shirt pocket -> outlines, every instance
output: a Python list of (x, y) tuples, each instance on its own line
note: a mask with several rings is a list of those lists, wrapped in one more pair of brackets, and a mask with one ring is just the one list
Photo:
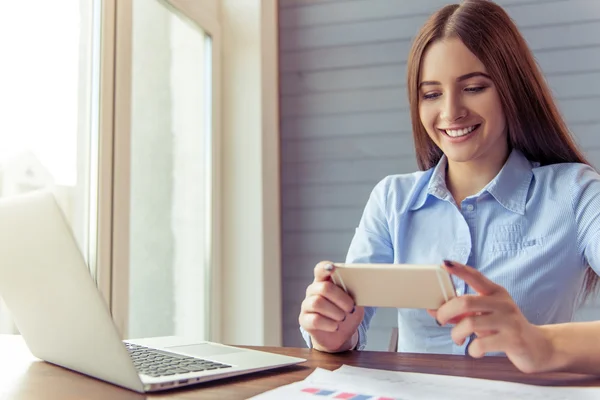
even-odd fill
[(492, 240), (491, 253), (507, 253), (524, 251), (538, 247), (543, 246), (544, 242), (544, 237), (525, 237), (522, 233), (522, 229), (521, 225), (502, 225), (494, 228), (491, 233)]

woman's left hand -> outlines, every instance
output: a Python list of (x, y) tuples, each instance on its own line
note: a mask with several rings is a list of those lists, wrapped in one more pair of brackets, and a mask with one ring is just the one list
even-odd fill
[(549, 362), (552, 355), (552, 344), (550, 340), (541, 328), (528, 322), (505, 288), (492, 282), (475, 269), (458, 263), (445, 261), (445, 269), (451, 274), (465, 281), (477, 294), (457, 297), (445, 303), (437, 311), (427, 310), (441, 325), (450, 324), (457, 324), (450, 333), (455, 344), (462, 345), (472, 333), (477, 336), (468, 347), (468, 352), (472, 357), (479, 358), (490, 352), (504, 352), (514, 365), (523, 372), (541, 372), (548, 368)]

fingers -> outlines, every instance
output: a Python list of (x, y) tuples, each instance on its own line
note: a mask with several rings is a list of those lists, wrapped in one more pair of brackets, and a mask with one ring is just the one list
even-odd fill
[(496, 334), (489, 335), (484, 337), (479, 337), (473, 340), (469, 346), (468, 351), (469, 355), (475, 358), (480, 358), (484, 357), (486, 353), (497, 352), (503, 352), (504, 341), (501, 334), (496, 333)]
[(321, 315), (336, 322), (343, 322), (346, 318), (346, 313), (341, 309), (335, 305), (326, 298), (322, 296), (318, 295), (313, 295), (306, 298), (305, 299), (302, 304), (302, 311), (309, 313), (316, 313)]
[(307, 287), (306, 298), (313, 296), (321, 296), (328, 300), (341, 310), (343, 312), (348, 313), (352, 312), (355, 307), (354, 300), (341, 288), (329, 281), (324, 282), (315, 282)]
[(306, 297), (313, 295), (320, 295), (326, 297), (327, 299), (346, 312), (352, 312), (355, 305), (354, 301), (346, 292), (330, 281), (330, 276), (335, 272), (335, 267), (333, 263), (329, 261), (322, 261), (314, 267), (314, 282), (307, 289)]
[[(315, 339), (328, 348), (333, 348), (320, 340), (330, 340), (339, 341), (340, 337), (333, 336), (323, 337), (322, 334), (330, 335), (331, 334), (341, 334), (343, 341), (347, 339), (343, 337), (353, 334), (364, 317), (364, 307), (356, 307), (352, 313), (347, 314), (343, 312), (339, 315), (340, 310), (336, 307), (332, 305), (328, 308), (326, 300), (319, 296), (313, 298), (308, 298), (303, 302), (301, 311), (298, 319), (301, 326)], [(315, 309), (321, 310), (315, 313)]]
[(314, 282), (327, 281), (333, 272), (335, 268), (333, 262), (327, 261), (322, 261), (315, 266), (314, 271)]
[(437, 311), (437, 320), (443, 325), (449, 323), (457, 323), (464, 317), (475, 314), (485, 314), (504, 310), (509, 308), (509, 304), (496, 297), (475, 295), (465, 295), (460, 297), (454, 298), (442, 305)]
[(444, 260), (444, 267), (449, 273), (458, 277), (463, 280), (478, 293), (482, 295), (491, 295), (500, 291), (504, 291), (504, 289), (487, 278), (474, 268), (452, 261)]
[(301, 311), (299, 318), (300, 325), (310, 332), (320, 331), (331, 332), (335, 332), (339, 330), (340, 324), (346, 320), (347, 316), (355, 312), (355, 304), (352, 298), (343, 290), (329, 280), (329, 278), (334, 269), (333, 263), (325, 261), (318, 264), (314, 270), (314, 282), (306, 289), (306, 296), (302, 304)]
[(498, 316), (493, 314), (487, 314), (485, 315), (474, 315), (463, 318), (451, 331), (451, 337), (454, 342), (459, 345), (462, 345), (469, 336), (474, 333), (479, 337), (488, 336), (497, 333), (497, 329), (501, 327), (502, 323), (498, 321)]
[(333, 332), (338, 331), (340, 323), (324, 316), (318, 313), (311, 313), (313, 312), (305, 313), (304, 312), (300, 314), (299, 321), (300, 325), (308, 332), (311, 333), (316, 331)]

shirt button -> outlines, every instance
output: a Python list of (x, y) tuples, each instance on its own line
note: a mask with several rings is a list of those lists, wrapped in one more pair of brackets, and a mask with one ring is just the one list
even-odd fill
[(468, 204), (466, 207), (467, 212), (468, 211), (472, 211), (474, 210), (474, 206), (472, 204)]

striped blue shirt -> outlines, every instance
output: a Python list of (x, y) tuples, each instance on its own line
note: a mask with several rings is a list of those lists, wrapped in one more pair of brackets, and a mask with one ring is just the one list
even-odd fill
[[(567, 163), (544, 166), (528, 161), (520, 151), (513, 150), (499, 174), (478, 193), (463, 200), (459, 210), (445, 183), (446, 157), (442, 158), (436, 167), (426, 171), (389, 176), (378, 183), (372, 192), (350, 246), (346, 263), (385, 263), (440, 264), (444, 258), (472, 266), (494, 282), (506, 288), (526, 318), (535, 325), (570, 322), (581, 302), (581, 295), (587, 264), (600, 271), (600, 175), (585, 164)], [(450, 326), (440, 327), (424, 309), (398, 309), (398, 352), (465, 354), (465, 347), (454, 344), (450, 336)], [(366, 346), (368, 326), (377, 309), (366, 307), (364, 320), (359, 327), (359, 351)], [(476, 293), (465, 282), (453, 277), (458, 294)], [(306, 342), (310, 346), (310, 336), (302, 330)]]

